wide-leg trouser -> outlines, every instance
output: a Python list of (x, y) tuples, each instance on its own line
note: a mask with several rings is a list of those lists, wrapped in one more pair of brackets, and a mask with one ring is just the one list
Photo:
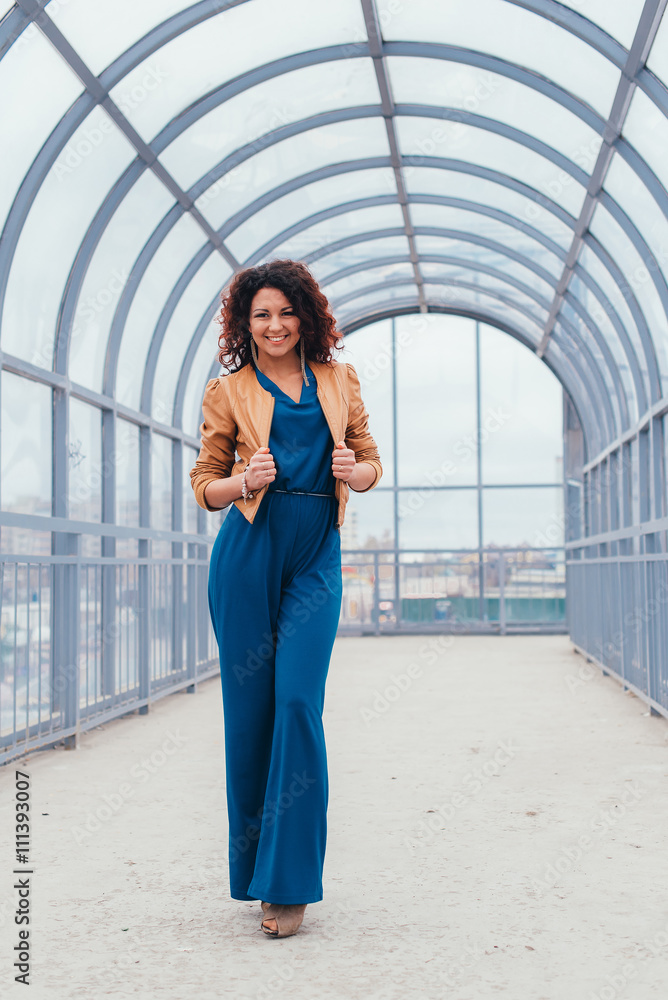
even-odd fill
[(342, 593), (340, 535), (335, 525), (336, 501), (326, 496), (267, 492), (251, 525), (233, 504), (220, 529), (211, 553), (208, 590), (209, 608), (219, 647), (225, 736), (226, 790), (229, 824), (230, 896), (243, 900), (261, 899), (277, 903), (307, 903), (321, 900), (329, 784), (322, 717), (326, 678), (340, 614)]

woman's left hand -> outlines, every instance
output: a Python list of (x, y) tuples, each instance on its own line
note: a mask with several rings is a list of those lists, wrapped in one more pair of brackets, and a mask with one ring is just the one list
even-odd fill
[(335, 478), (348, 482), (352, 474), (356, 464), (356, 458), (354, 450), (345, 447), (345, 441), (340, 441), (332, 453), (333, 462), (332, 467), (332, 471)]

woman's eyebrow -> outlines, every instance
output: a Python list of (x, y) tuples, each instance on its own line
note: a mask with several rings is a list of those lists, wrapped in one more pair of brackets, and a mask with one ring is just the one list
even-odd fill
[[(255, 307), (252, 312), (268, 312), (268, 307)], [(287, 307), (282, 307), (281, 312), (289, 310), (293, 311), (294, 307), (289, 306)]]

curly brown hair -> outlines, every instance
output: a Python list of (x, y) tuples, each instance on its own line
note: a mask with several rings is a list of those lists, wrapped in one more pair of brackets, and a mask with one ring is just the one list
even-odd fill
[(218, 361), (228, 372), (237, 371), (252, 361), (249, 322), (252, 299), (259, 290), (266, 287), (274, 288), (282, 292), (290, 302), (300, 322), (300, 332), (304, 338), (305, 359), (326, 363), (333, 361), (332, 348), (339, 347), (340, 336), (336, 331), (336, 323), (329, 303), (309, 269), (303, 262), (287, 259), (277, 259), (237, 272), (221, 294), (222, 309), (216, 320), (222, 328), (218, 340), (219, 348)]

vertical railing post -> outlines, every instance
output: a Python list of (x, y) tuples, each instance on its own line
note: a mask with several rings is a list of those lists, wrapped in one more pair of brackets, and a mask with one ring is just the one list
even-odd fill
[[(139, 689), (138, 696), (140, 700), (147, 699), (146, 704), (139, 707), (139, 714), (147, 714), (149, 710), (150, 692), (151, 607), (151, 567), (147, 562), (138, 566), (138, 669)], [(140, 426), (139, 515), (140, 527), (148, 527), (150, 523), (151, 461), (151, 432), (149, 427)], [(138, 554), (140, 559), (148, 560), (150, 556), (150, 540), (146, 538), (138, 538)]]
[[(103, 564), (101, 570), (101, 686), (104, 697), (113, 699), (117, 693), (116, 677), (117, 633), (118, 588), (117, 577), (120, 571), (116, 564)], [(105, 408), (102, 412), (102, 465), (104, 472), (102, 480), (102, 522), (116, 524), (116, 460), (115, 437), (115, 412)], [(103, 535), (101, 539), (101, 556), (106, 557), (116, 557), (116, 538), (111, 535)]]
[(60, 713), (60, 724), (63, 729), (75, 728), (75, 732), (64, 737), (64, 744), (67, 749), (73, 749), (77, 747), (80, 718), (79, 675), (80, 595), (80, 575), (81, 535), (72, 533), (53, 532), (53, 554), (74, 557), (73, 561), (54, 564), (54, 594), (56, 599), (51, 602), (52, 674), (53, 711)]
[(498, 574), (499, 596), (499, 631), (501, 635), (506, 635), (506, 619), (505, 596), (505, 558), (503, 550), (498, 550)]
[(380, 624), (379, 617), (380, 611), (379, 607), (380, 599), (379, 576), (379, 555), (378, 551), (374, 551), (374, 583), (372, 619), (374, 627), (375, 634), (380, 634)]
[(193, 561), (197, 559), (198, 543), (187, 543), (187, 550), (188, 565), (186, 570), (187, 574), (187, 601), (185, 609), (186, 619), (186, 664), (187, 676), (192, 682), (186, 689), (187, 693), (195, 693), (197, 689), (196, 681), (198, 604), (197, 595), (197, 567)]

